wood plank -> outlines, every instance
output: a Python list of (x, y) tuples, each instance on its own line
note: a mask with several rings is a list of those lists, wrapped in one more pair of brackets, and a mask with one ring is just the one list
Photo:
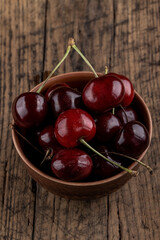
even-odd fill
[(1, 92), (0, 99), (1, 133), (0, 180), (0, 239), (32, 239), (34, 223), (35, 190), (34, 184), (24, 168), (13, 146), (11, 135), (11, 131), (8, 125), (12, 121), (11, 110), (11, 104), (14, 98), (19, 94), (32, 88), (35, 84), (34, 79), (34, 75), (43, 71), (43, 56), (44, 34), (45, 12), (45, 1), (17, 1), (2, 0), (0, 5), (1, 13), (0, 44), (1, 59), (0, 70), (0, 88)]
[[(160, 87), (160, 83), (158, 79), (160, 72), (158, 71), (159, 57), (159, 53), (156, 52), (160, 45), (158, 38), (159, 23), (157, 18), (158, 14), (158, 2), (144, 1), (135, 4), (124, 1), (118, 1), (115, 5), (115, 51), (113, 57), (113, 71), (120, 72), (132, 79), (136, 89), (143, 97), (151, 111), (153, 122), (153, 126), (157, 125), (159, 121), (155, 113), (155, 111), (159, 112), (158, 102), (160, 102), (160, 94), (157, 92)], [(137, 179), (133, 179), (118, 192), (110, 196), (109, 202), (109, 206), (112, 206), (112, 202), (115, 201), (114, 208), (110, 208), (109, 229), (109, 239), (118, 239), (115, 233), (115, 228), (114, 224), (115, 214), (117, 214), (119, 221), (119, 239), (158, 239), (160, 235), (159, 224), (160, 226), (160, 209), (158, 197), (159, 195), (159, 183), (160, 181), (158, 173), (159, 166), (159, 154), (158, 141), (160, 134), (160, 129), (156, 127), (153, 130), (153, 138), (150, 150), (149, 151), (144, 159), (145, 162), (153, 167), (155, 171), (154, 177), (152, 177), (142, 168), (140, 168), (140, 174)]]

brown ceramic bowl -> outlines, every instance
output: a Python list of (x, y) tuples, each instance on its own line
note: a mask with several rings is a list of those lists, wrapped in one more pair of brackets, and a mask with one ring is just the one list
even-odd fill
[[(31, 177), (43, 187), (52, 193), (60, 196), (72, 199), (93, 199), (104, 196), (115, 191), (121, 187), (131, 178), (130, 174), (123, 171), (116, 175), (112, 177), (102, 180), (91, 182), (67, 182), (50, 176), (46, 174), (40, 170), (30, 162), (23, 151), (22, 145), (20, 140), (14, 130), (12, 130), (13, 141), (17, 151), (26, 167)], [(77, 89), (82, 90), (84, 86), (88, 81), (94, 77), (93, 73), (89, 72), (70, 72), (72, 73), (67, 73), (56, 76), (50, 79), (45, 86), (43, 90), (44, 91), (53, 84), (65, 82), (74, 88), (79, 88)], [(133, 101), (133, 105), (134, 109), (138, 112), (143, 123), (147, 128), (149, 132), (150, 139), (151, 141), (152, 129), (152, 123), (150, 113), (144, 101), (136, 91), (135, 96)], [(129, 167), (128, 169), (137, 170), (139, 166), (135, 161)], [(41, 84), (39, 84), (30, 91), (36, 91)], [(139, 157), (139, 161), (143, 158), (147, 150)]]

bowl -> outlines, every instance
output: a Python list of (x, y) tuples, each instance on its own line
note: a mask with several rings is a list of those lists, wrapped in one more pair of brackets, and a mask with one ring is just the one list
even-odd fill
[[(59, 196), (71, 199), (93, 199), (97, 198), (102, 197), (115, 191), (122, 187), (132, 176), (128, 173), (123, 171), (116, 175), (112, 177), (102, 180), (90, 182), (69, 182), (58, 179), (47, 174), (43, 172), (34, 165), (27, 157), (23, 150), (22, 142), (21, 141), (14, 129), (12, 129), (12, 136), (15, 147), (25, 166), (30, 176), (38, 183), (47, 190), (52, 193)], [(48, 81), (43, 89), (44, 92), (52, 85), (57, 83), (61, 83), (65, 82), (72, 87), (77, 89), (82, 90), (86, 83), (94, 77), (93, 73), (89, 72), (70, 72), (55, 76), (48, 80)], [(141, 119), (141, 120), (148, 130), (149, 134), (150, 141), (151, 141), (152, 131), (152, 122), (150, 113), (144, 101), (140, 95), (135, 91), (135, 96), (133, 102), (133, 107), (138, 113)], [(139, 166), (136, 162), (133, 162), (128, 168), (133, 170), (137, 170)], [(147, 151), (147, 148), (141, 155), (137, 160), (142, 160)], [(37, 91), (42, 83), (33, 88), (31, 91)]]

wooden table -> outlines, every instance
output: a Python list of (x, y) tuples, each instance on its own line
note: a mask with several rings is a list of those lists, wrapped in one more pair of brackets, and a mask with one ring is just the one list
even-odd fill
[[(22, 0), (1, 0), (0, 7), (0, 98), (1, 147), (0, 168), (0, 239), (5, 240), (47, 240), (51, 239), (58, 240), (133, 240), (156, 240), (160, 239), (160, 175), (160, 164), (160, 72), (158, 68), (160, 64), (160, 43), (159, 0), (142, 1), (122, 0), (97, 1), (67, 0)], [(47, 70), (51, 70), (58, 62), (66, 50), (69, 37), (74, 37), (77, 45), (89, 59), (97, 71), (103, 72), (106, 64), (111, 71), (122, 73), (131, 79), (136, 89), (143, 97), (151, 111), (153, 122), (153, 136), (151, 146), (144, 159), (154, 170), (154, 176), (150, 176), (146, 170), (141, 167), (139, 176), (130, 180), (122, 189), (110, 195), (100, 199), (88, 201), (79, 201), (67, 200), (53, 195), (34, 182), (27, 173), (13, 145), (9, 124), (12, 120), (11, 105), (14, 98), (19, 94), (30, 89), (38, 83), (36, 76)], [(57, 74), (72, 71), (89, 70), (81, 58), (73, 50), (67, 61), (58, 69)]]

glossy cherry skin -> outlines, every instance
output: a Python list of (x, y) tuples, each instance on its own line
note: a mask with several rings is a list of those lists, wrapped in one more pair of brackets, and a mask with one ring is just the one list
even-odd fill
[(12, 114), (15, 122), (18, 127), (23, 128), (34, 128), (40, 126), (40, 125), (45, 119), (47, 114), (48, 108), (48, 104), (44, 96), (35, 92), (27, 92), (25, 93), (24, 93), (15, 98), (12, 105)]
[[(121, 109), (116, 110), (115, 116), (116, 115), (120, 121), (122, 125), (124, 125), (129, 122), (134, 121), (138, 121), (138, 115), (136, 111), (132, 108), (130, 107), (126, 107), (128, 108), (124, 108), (124, 110), (120, 108)], [(125, 109), (125, 113), (124, 111)]]
[(124, 97), (121, 103), (121, 105), (125, 107), (125, 106), (129, 106), (133, 100), (134, 96), (134, 89), (132, 84), (130, 80), (126, 77), (125, 76), (114, 73), (109, 73), (106, 75), (110, 76), (114, 76), (119, 78), (122, 82), (124, 86), (125, 92)]
[(65, 87), (60, 87), (53, 91), (50, 99), (50, 103), (53, 115), (56, 119), (59, 115), (59, 114), (69, 109), (82, 108), (83, 108), (83, 102), (81, 94), (77, 91), (71, 88)]
[(137, 157), (139, 156), (145, 151), (149, 144), (149, 136), (148, 131), (145, 126), (141, 123), (137, 121), (133, 121), (126, 124), (121, 131), (117, 136), (116, 141), (116, 151), (119, 153), (133, 157)]
[(110, 141), (111, 141), (115, 138), (117, 134), (120, 130), (122, 127), (122, 126), (119, 120), (116, 116), (109, 112), (105, 113), (104, 114), (97, 117), (96, 126), (96, 137), (99, 141), (104, 143)]
[(124, 85), (123, 85), (121, 80), (117, 78), (118, 77), (104, 75), (104, 76), (99, 77), (92, 80), (87, 84), (83, 90), (82, 95), (83, 100), (85, 104), (91, 111), (99, 113), (102, 113), (113, 108), (114, 107), (118, 106), (122, 102), (124, 95)]
[(64, 148), (57, 142), (57, 141), (54, 134), (54, 126), (50, 125), (45, 127), (39, 132), (38, 137), (38, 141), (40, 146), (46, 151), (49, 149), (53, 150), (52, 151), (52, 154), (54, 154), (58, 152), (60, 150)]
[(95, 136), (96, 130), (96, 126), (94, 121), (92, 117), (86, 112), (80, 109), (70, 109), (60, 114), (56, 121), (55, 126), (55, 136), (59, 143), (63, 146), (68, 148), (72, 148), (78, 145), (79, 145), (79, 139), (82, 138), (87, 141), (89, 141)]
[[(112, 164), (99, 156), (95, 154), (92, 156), (91, 156), (93, 163), (92, 175), (92, 179), (97, 180), (99, 180), (111, 177), (115, 175), (121, 171), (122, 170), (118, 167)], [(122, 164), (120, 160), (119, 160), (117, 156), (109, 155), (108, 152), (107, 148), (104, 146), (100, 146), (97, 148), (97, 152), (98, 151), (106, 157), (111, 160), (112, 160), (117, 163), (121, 165)]]
[(70, 86), (65, 83), (58, 83), (60, 84), (55, 84), (53, 85), (49, 88), (48, 89), (45, 95), (46, 100), (49, 101), (52, 94), (54, 90), (58, 88), (59, 87), (66, 86), (64, 87), (68, 87)]
[(66, 181), (80, 181), (86, 178), (90, 175), (92, 168), (92, 161), (89, 155), (87, 154), (83, 151), (75, 148), (76, 149), (65, 149), (61, 150), (53, 157), (51, 165), (51, 168), (54, 174), (59, 178)]

